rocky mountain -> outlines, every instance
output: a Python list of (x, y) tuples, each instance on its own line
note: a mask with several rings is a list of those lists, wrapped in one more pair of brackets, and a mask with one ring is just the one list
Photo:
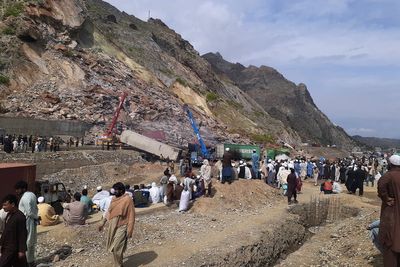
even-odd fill
[(395, 148), (400, 149), (400, 139), (381, 138), (371, 137), (364, 137), (357, 135), (351, 137), (353, 138), (353, 139), (372, 148), (379, 147), (383, 149), (388, 149)]
[(282, 122), (288, 127), (296, 131), (304, 142), (311, 143), (317, 143), (325, 145), (339, 144), (342, 145), (352, 145), (352, 140), (343, 129), (333, 124), (326, 115), (321, 112), (315, 104), (305, 84), (301, 84), (297, 85), (287, 79), (281, 74), (273, 68), (265, 66), (258, 67), (252, 66), (246, 67), (238, 63), (234, 64), (227, 61), (218, 53), (209, 53), (202, 56), (211, 64), (214, 71), (221, 77), (226, 77), (233, 81), (235, 84), (250, 96), (269, 114), (274, 118)]
[[(279, 140), (295, 144), (302, 141), (313, 140), (347, 146), (352, 141), (338, 128), (333, 126), (329, 121), (315, 106), (305, 86), (293, 89), (292, 84), (275, 71), (268, 74), (269, 68), (241, 67), (237, 70), (243, 78), (242, 82), (232, 77), (232, 73), (216, 67), (209, 56), (202, 58), (192, 45), (158, 19), (151, 19), (146, 22), (127, 14), (100, 0), (23, 0), (17, 1), (3, 1), (1, 6), (0, 37), (0, 116), (38, 118), (56, 120), (80, 120), (94, 125), (90, 134), (101, 133), (110, 122), (120, 94), (127, 91), (128, 96), (120, 118), (125, 126), (138, 132), (150, 130), (160, 130), (166, 133), (168, 144), (184, 144), (194, 139), (193, 131), (181, 106), (188, 103), (197, 121), (202, 123), (201, 133), (208, 143), (227, 142), (248, 142), (252, 140), (271, 142)], [(287, 99), (280, 97), (277, 107), (270, 107), (258, 97), (256, 91), (250, 89), (252, 83), (257, 84), (263, 74), (275, 79), (267, 86), (261, 85), (255, 90), (261, 90), (266, 87), (270, 101), (275, 87), (285, 85), (282, 89), (297, 93)], [(292, 103), (299, 107), (306, 103), (301, 111), (319, 114), (312, 117), (312, 122), (302, 128), (302, 122), (294, 122), (296, 109), (291, 108)], [(313, 133), (314, 129), (320, 132)]]

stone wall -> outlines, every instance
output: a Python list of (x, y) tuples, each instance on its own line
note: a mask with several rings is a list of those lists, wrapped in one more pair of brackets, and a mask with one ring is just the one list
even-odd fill
[(5, 130), (6, 133), (13, 134), (19, 134), (36, 135), (49, 136), (60, 135), (75, 136), (79, 137), (84, 136), (86, 131), (90, 129), (91, 125), (87, 123), (76, 121), (44, 120), (28, 118), (16, 117), (0, 117), (0, 128)]

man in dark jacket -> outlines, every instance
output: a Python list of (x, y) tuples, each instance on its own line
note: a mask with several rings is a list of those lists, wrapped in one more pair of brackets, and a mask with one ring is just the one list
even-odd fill
[[(297, 198), (297, 194), (296, 190), (297, 184), (297, 177), (293, 166), (290, 166), (290, 171), (292, 172), (288, 175), (287, 180), (288, 189), (287, 190), (288, 203), (289, 205), (293, 203), (298, 203)], [(294, 200), (293, 202), (291, 201), (292, 197), (293, 195)]]
[(363, 166), (359, 165), (358, 165), (357, 169), (354, 173), (354, 178), (355, 178), (352, 191), (353, 193), (354, 194), (355, 194), (357, 189), (359, 189), (359, 196), (362, 196), (363, 194), (363, 188), (364, 182), (366, 178), (366, 173), (361, 167)]
[(9, 195), (4, 198), (3, 203), (3, 207), (4, 211), (8, 212), (5, 222), (4, 230), (0, 240), (1, 252), (0, 263), (0, 267), (13, 266), (23, 267), (27, 266), (26, 254), (27, 248), (27, 235), (26, 220), (25, 216), (22, 212), (18, 210), (18, 198), (14, 195)]

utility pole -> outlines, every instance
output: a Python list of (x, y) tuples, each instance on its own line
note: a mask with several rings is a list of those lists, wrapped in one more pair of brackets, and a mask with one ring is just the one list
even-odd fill
[(150, 19), (151, 15), (150, 9), (148, 12), (148, 21)]

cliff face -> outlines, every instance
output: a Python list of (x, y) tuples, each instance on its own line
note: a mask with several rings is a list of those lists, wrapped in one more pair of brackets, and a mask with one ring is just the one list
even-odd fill
[(237, 63), (235, 64), (225, 61), (220, 54), (209, 53), (202, 56), (210, 62), (215, 72), (221, 76), (225, 76), (232, 80), (235, 84), (255, 100), (267, 112), (274, 118), (284, 123), (285, 126), (296, 131), (304, 142), (324, 144), (327, 145), (337, 144), (347, 146), (351, 146), (353, 142), (343, 129), (337, 126), (333, 125), (326, 115), (321, 112), (315, 104), (305, 84), (296, 85), (289, 81), (273, 68), (265, 66), (258, 67), (252, 66), (246, 67)]
[[(182, 108), (182, 104), (189, 104), (197, 121), (202, 123), (202, 134), (208, 143), (225, 142), (247, 142), (254, 138), (281, 140), (294, 143), (309, 139), (308, 132), (300, 131), (303, 122), (295, 123), (294, 113), (298, 111), (290, 106), (298, 100), (294, 97), (280, 97), (278, 105), (268, 107), (257, 93), (263, 91), (265, 102), (273, 97), (276, 86), (282, 86), (290, 92), (295, 92), (308, 105), (303, 109), (308, 112), (312, 108), (318, 111), (306, 89), (298, 88), (272, 69), (265, 67), (245, 67), (218, 60), (229, 70), (216, 66), (210, 57), (202, 58), (191, 44), (159, 20), (153, 19), (145, 22), (123, 12), (100, 0), (56, 0), (35, 1), (31, 0), (3, 6), (3, 10), (12, 8), (11, 12), (4, 12), (0, 24), (0, 116), (14, 116), (64, 120), (82, 120), (93, 125), (92, 133), (100, 133), (109, 122), (122, 92), (128, 92), (128, 97), (120, 118), (125, 126), (139, 132), (150, 130), (161, 130), (165, 132), (169, 143), (178, 144), (193, 141), (193, 132)], [(333, 127), (330, 134), (324, 132), (313, 134), (327, 140), (337, 133)], [(324, 122), (329, 125), (329, 121), (322, 113), (315, 124)], [(262, 79), (272, 79), (268, 86), (262, 84)], [(318, 131), (324, 128), (315, 126)], [(241, 77), (234, 77), (235, 72)]]

